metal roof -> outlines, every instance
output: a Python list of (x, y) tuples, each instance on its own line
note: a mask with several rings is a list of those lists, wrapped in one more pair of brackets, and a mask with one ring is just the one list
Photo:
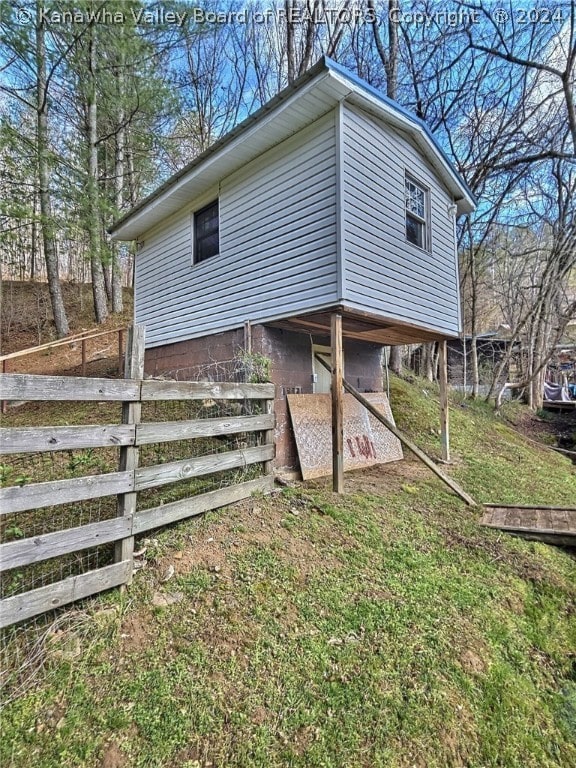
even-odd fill
[(425, 123), (400, 105), (328, 57), (324, 57), (306, 73), (170, 178), (150, 195), (114, 223), (110, 230), (112, 237), (118, 240), (131, 240), (137, 238), (194, 199), (205, 193), (224, 178), (330, 111), (342, 100), (358, 106), (408, 135), (424, 154), (453, 196), (459, 213), (470, 213), (476, 206), (474, 197)]

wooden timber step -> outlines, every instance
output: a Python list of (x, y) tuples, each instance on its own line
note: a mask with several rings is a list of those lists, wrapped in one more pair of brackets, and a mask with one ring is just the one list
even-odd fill
[(509, 533), (529, 539), (562, 546), (576, 546), (576, 508), (566, 507), (545, 507), (517, 506), (486, 504), (484, 513), (480, 521), (481, 525), (502, 530)]

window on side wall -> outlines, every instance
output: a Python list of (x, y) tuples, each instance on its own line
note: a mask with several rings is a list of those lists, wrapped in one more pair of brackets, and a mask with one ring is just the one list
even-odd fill
[(405, 203), (406, 237), (407, 241), (425, 250), (429, 250), (429, 217), (428, 213), (429, 203), (429, 195), (428, 190), (410, 177), (406, 175), (405, 182)]
[(193, 264), (199, 263), (219, 253), (219, 204), (217, 199), (208, 205), (197, 211), (193, 215)]

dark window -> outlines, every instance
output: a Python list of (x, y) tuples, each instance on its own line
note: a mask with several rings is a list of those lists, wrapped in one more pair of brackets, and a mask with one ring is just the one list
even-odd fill
[(218, 199), (194, 214), (194, 263), (198, 263), (218, 254), (219, 252), (219, 210)]
[(426, 190), (410, 179), (406, 177), (405, 185), (406, 227), (406, 239), (411, 243), (423, 249), (427, 248), (427, 195)]

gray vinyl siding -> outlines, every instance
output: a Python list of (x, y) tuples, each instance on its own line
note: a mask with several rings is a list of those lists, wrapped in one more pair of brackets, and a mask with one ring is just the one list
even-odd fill
[[(398, 132), (392, 132), (386, 125), (356, 108), (345, 104), (343, 116), (343, 212), (344, 300), (346, 305), (448, 334), (456, 334), (460, 331), (458, 274), (455, 254), (453, 218), (447, 210), (453, 201), (446, 189), (439, 183), (432, 167), (414, 146)], [(406, 242), (405, 224), (404, 179), (407, 172), (429, 190), (431, 238), (431, 251), (426, 251)]]
[[(152, 347), (240, 327), (246, 321), (263, 322), (334, 304), (337, 299), (336, 214), (336, 144), (335, 113), (326, 116), (220, 182), (220, 254), (196, 265), (191, 265), (192, 237), (191, 212), (200, 205), (190, 205), (154, 231), (144, 236), (144, 242), (136, 258), (136, 284), (135, 313), (137, 322), (146, 324), (147, 346)], [(203, 198), (202, 205), (211, 201)]]

